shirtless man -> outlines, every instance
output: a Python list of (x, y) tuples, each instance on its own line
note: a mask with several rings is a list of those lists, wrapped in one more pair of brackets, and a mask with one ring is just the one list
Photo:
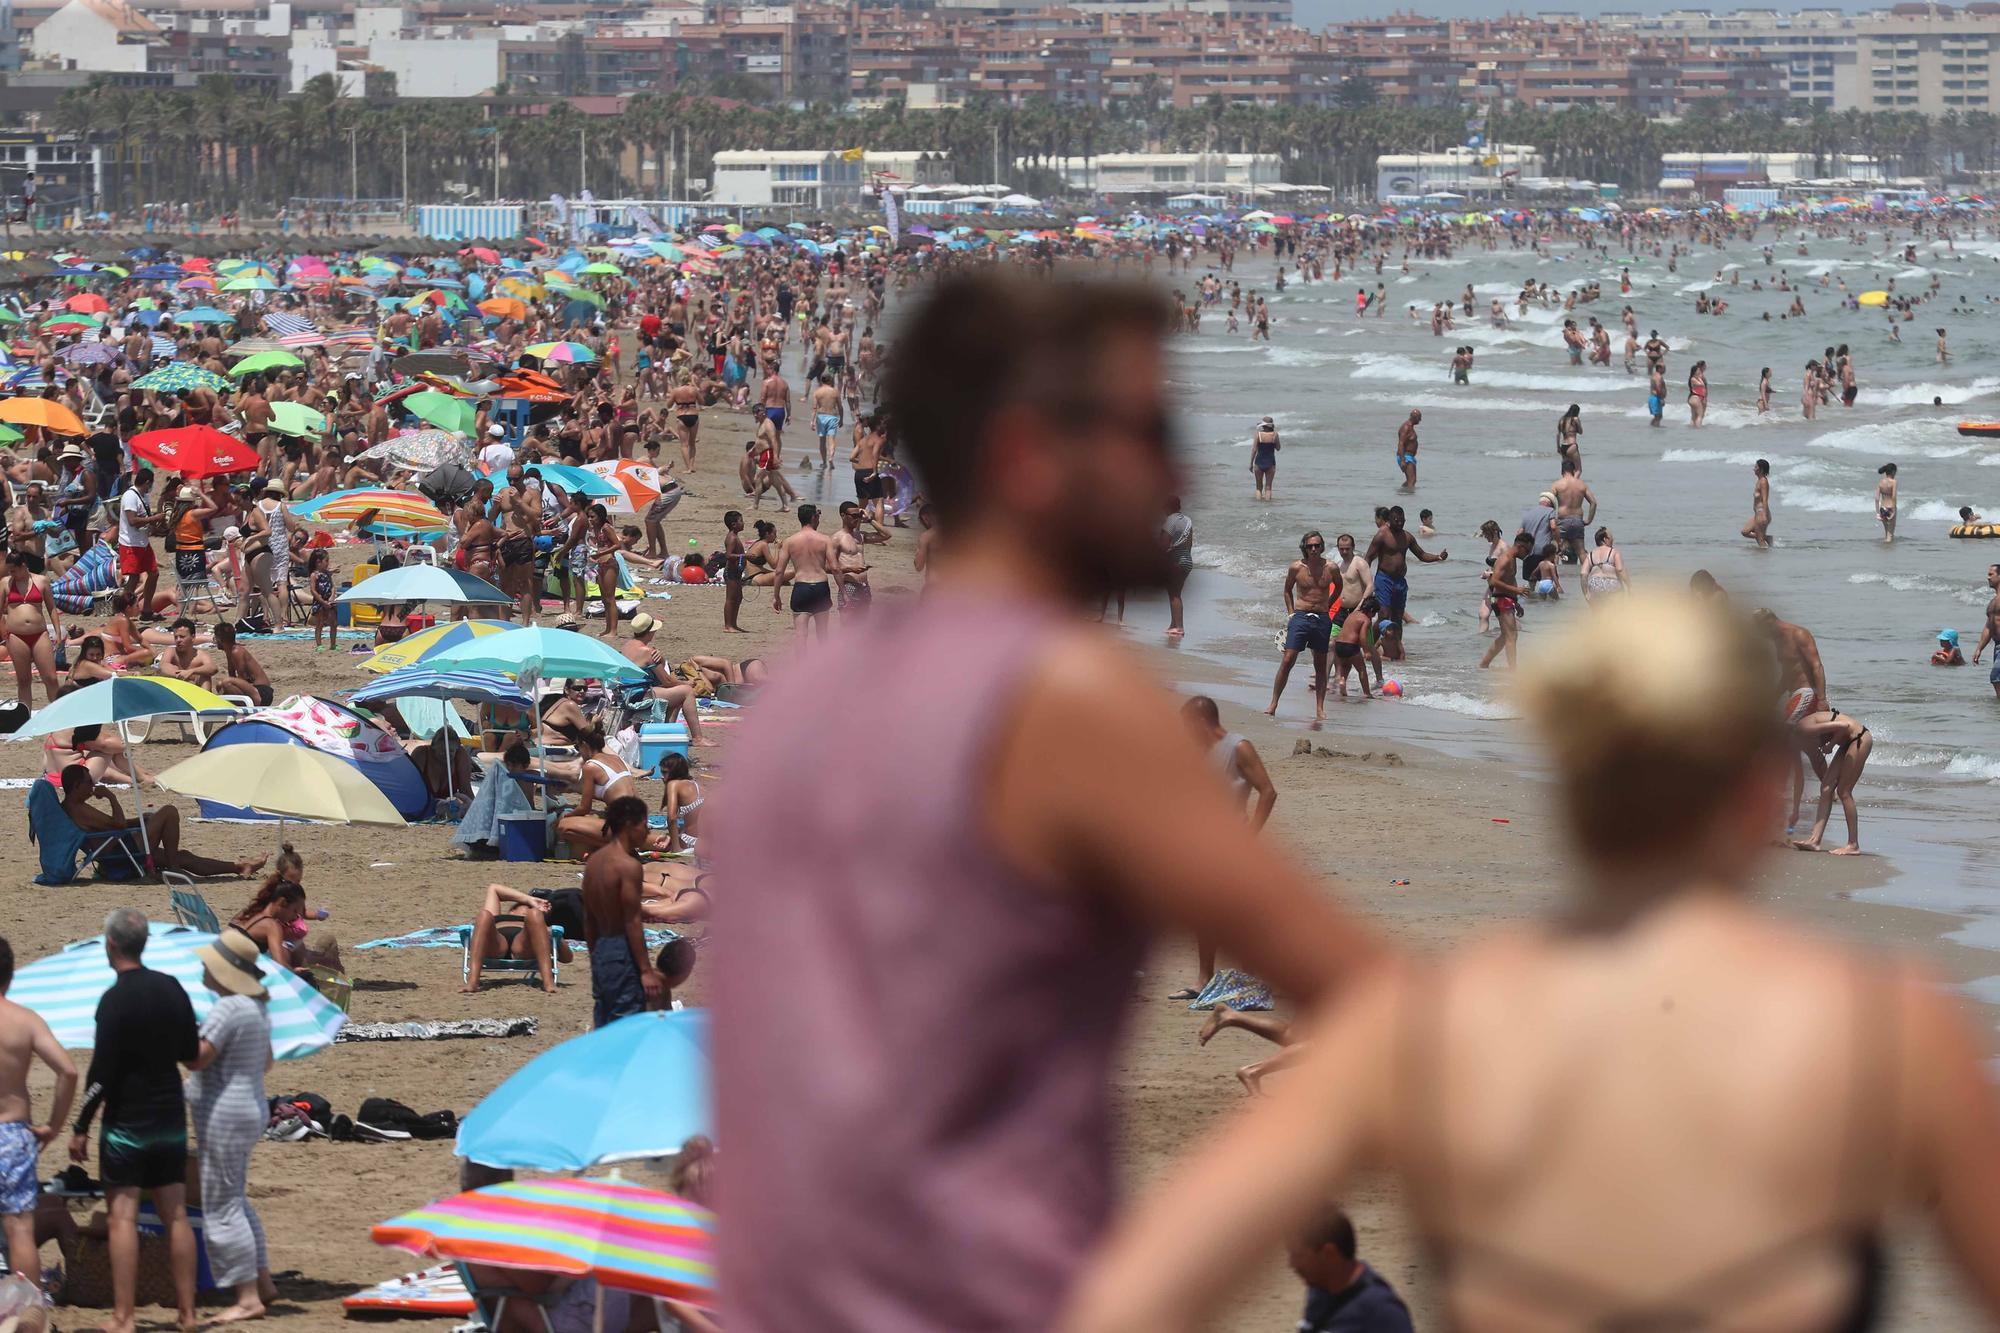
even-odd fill
[[(52, 1141), (70, 1113), (78, 1083), (78, 1071), (40, 1015), (4, 997), (14, 977), (14, 956), (9, 942), (0, 938), (0, 1160), (4, 1160), (4, 1174), (0, 1174), (0, 1226), (4, 1227), (9, 1271), (36, 1282), (41, 1271), (36, 1240), (36, 1205), (39, 1188), (36, 1172), (38, 1149)], [(28, 1084), (29, 1072), (36, 1058), (49, 1068), (55, 1081), (51, 1113), (46, 1120), (36, 1120)]]
[[(769, 374), (763, 382), (759, 402), (759, 418), (770, 425), (771, 436), (778, 459), (778, 466), (782, 468), (782, 431), (791, 407), (791, 390), (774, 360)], [(764, 428), (760, 425), (760, 438)]]
[(265, 475), (275, 475), (278, 439), (268, 431), (274, 410), (265, 395), (261, 378), (253, 375), (246, 383), (238, 400), (237, 412), (242, 422), (244, 443), (256, 450)]
[(1438, 563), (1448, 559), (1448, 550), (1442, 549), (1434, 554), (1426, 553), (1413, 535), (1404, 530), (1405, 516), (1401, 506), (1390, 508), (1388, 523), (1378, 530), (1366, 554), (1376, 570), (1373, 589), (1381, 613), (1380, 642), (1382, 654), (1391, 660), (1403, 660), (1403, 620), (1408, 598), (1407, 557), (1413, 553), (1422, 563)]
[(190, 618), (182, 617), (171, 623), (173, 642), (158, 660), (156, 667), (158, 673), (207, 689), (218, 672), (218, 666), (195, 643), (196, 626)]
[(815, 628), (823, 641), (827, 626), (826, 616), (834, 609), (830, 585), (831, 549), (829, 539), (817, 530), (821, 512), (816, 505), (803, 504), (796, 510), (800, 529), (780, 544), (773, 566), (773, 611), (783, 610), (780, 592), (789, 572), (792, 580), (790, 599), (794, 631), (803, 638)]
[[(199, 856), (180, 847), (180, 811), (175, 805), (165, 805), (147, 813), (144, 819), (145, 837), (155, 867), (201, 877), (235, 876), (246, 878), (259, 872), (267, 858), (227, 861)], [(61, 772), (62, 809), (84, 833), (116, 832), (131, 829), (134, 822), (127, 819), (115, 794), (98, 783), (84, 764), (71, 764)], [(109, 806), (108, 812), (88, 804), (92, 800), (102, 800)]]
[(841, 611), (858, 613), (866, 610), (872, 601), (872, 589), (868, 580), (868, 566), (863, 546), (889, 541), (890, 535), (882, 530), (859, 504), (853, 501), (843, 501), (838, 508), (842, 527), (828, 540), (834, 567), (839, 579), (839, 602)]
[(1574, 458), (1563, 458), (1561, 465), (1561, 477), (1549, 488), (1557, 500), (1555, 524), (1563, 550), (1572, 564), (1580, 564), (1583, 556), (1586, 529), (1595, 522), (1598, 504), (1593, 492), (1581, 479), (1579, 465)]
[(642, 871), (634, 853), (645, 844), (649, 835), (647, 808), (638, 797), (617, 797), (605, 806), (604, 831), (607, 841), (587, 857), (581, 885), (593, 994), (593, 1028), (600, 1028), (630, 1014), (640, 1013), (660, 999), (665, 986), (646, 948), (642, 910)]
[(1314, 665), (1315, 720), (1323, 720), (1328, 677), (1332, 588), (1339, 579), (1338, 570), (1324, 558), (1325, 542), (1320, 532), (1310, 531), (1300, 541), (1301, 558), (1288, 565), (1282, 593), (1288, 618), (1282, 656), (1266, 715), (1275, 716), (1284, 689), (1300, 652), (1310, 650)]
[(216, 693), (253, 698), (259, 706), (269, 707), (273, 700), (273, 687), (266, 671), (248, 649), (238, 644), (234, 625), (223, 619), (214, 629), (214, 645), (223, 656), (223, 663), (209, 687)]
[(834, 376), (829, 373), (822, 375), (811, 391), (810, 403), (814, 416), (814, 428), (820, 455), (819, 467), (823, 471), (832, 470), (832, 438), (841, 423), (841, 403), (840, 392)]
[(855, 440), (850, 456), (857, 501), (866, 508), (871, 520), (878, 528), (884, 517), (886, 490), (879, 469), (886, 438), (879, 421), (869, 416), (858, 421)]
[[(1344, 533), (1337, 536), (1335, 565), (1341, 582), (1340, 595), (1333, 614), (1333, 622), (1336, 628), (1343, 624), (1368, 593), (1371, 582), (1371, 573), (1367, 560), (1357, 553), (1355, 539), (1351, 534)], [(1381, 675), (1378, 667), (1378, 682)]]
[[(1822, 662), (1813, 634), (1801, 626), (1785, 622), (1768, 609), (1758, 609), (1752, 617), (1771, 637), (1780, 672), (1780, 687), (1787, 726), (1795, 727), (1810, 713), (1831, 710)], [(1817, 748), (1795, 731), (1800, 757), (1824, 780), (1825, 766)], [(1788, 829), (1798, 825), (1804, 784), (1804, 763), (1795, 766), (1792, 805)]]
[(499, 520), (500, 587), (517, 600), (520, 621), (524, 625), (532, 624), (540, 609), (539, 589), (536, 585), (536, 561), (535, 538), (541, 530), (540, 491), (525, 476), (525, 469), (517, 462), (506, 473), (508, 485), (495, 493), (490, 510)]
[(1973, 664), (1978, 664), (1986, 647), (1990, 644), (1995, 647), (1995, 660), (1989, 677), (1996, 699), (2000, 699), (2000, 564), (1989, 565), (1986, 576), (1987, 586), (1993, 594), (1984, 610), (1984, 625), (1972, 658)]
[(1417, 428), (1422, 419), (1421, 411), (1413, 409), (1406, 420), (1397, 430), (1395, 449), (1396, 462), (1404, 477), (1403, 491), (1413, 491), (1417, 483), (1416, 463), (1419, 442)]
[(1753, 509), (1752, 519), (1742, 528), (1741, 535), (1753, 540), (1760, 549), (1771, 547), (1768, 531), (1771, 519), (1770, 500), (1769, 462), (1759, 458), (1754, 464)]

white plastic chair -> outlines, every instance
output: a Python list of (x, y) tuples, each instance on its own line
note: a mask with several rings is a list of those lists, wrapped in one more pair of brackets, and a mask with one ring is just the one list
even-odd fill
[(181, 728), (179, 740), (191, 740), (198, 746), (205, 745), (209, 736), (215, 730), (246, 715), (258, 706), (254, 699), (240, 695), (221, 695), (232, 706), (227, 711), (209, 710), (162, 714), (126, 723), (129, 739), (138, 744), (152, 738), (152, 730), (162, 723), (171, 723)]

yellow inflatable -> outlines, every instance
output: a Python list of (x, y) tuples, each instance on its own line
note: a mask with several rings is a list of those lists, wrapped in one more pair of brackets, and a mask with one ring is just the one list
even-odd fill
[(1862, 293), (1856, 298), (1858, 303), (1863, 306), (1886, 306), (1890, 294), (1885, 290), (1875, 290)]
[(1949, 536), (1956, 538), (1981, 539), (1993, 539), (2000, 538), (2000, 525), (1988, 523), (1954, 525), (1949, 531)]

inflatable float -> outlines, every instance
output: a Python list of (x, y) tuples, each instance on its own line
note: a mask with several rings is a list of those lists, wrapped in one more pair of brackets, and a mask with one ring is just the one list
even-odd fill
[(1961, 421), (1956, 428), (1961, 436), (2000, 438), (2000, 421)]
[(1985, 523), (1955, 525), (1948, 531), (1951, 538), (1977, 539), (2000, 539), (2000, 524)]

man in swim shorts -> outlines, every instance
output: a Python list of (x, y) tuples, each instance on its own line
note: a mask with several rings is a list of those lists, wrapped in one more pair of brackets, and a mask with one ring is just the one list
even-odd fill
[(1324, 557), (1325, 543), (1321, 533), (1311, 530), (1300, 541), (1301, 557), (1288, 566), (1283, 593), (1288, 616), (1281, 660), (1266, 715), (1275, 715), (1284, 689), (1300, 652), (1311, 651), (1314, 665), (1315, 718), (1323, 720), (1327, 684), (1332, 590), (1339, 578), (1338, 570)]
[[(1814, 636), (1805, 628), (1782, 620), (1766, 607), (1753, 612), (1753, 620), (1765, 629), (1773, 644), (1778, 662), (1786, 723), (1793, 728), (1812, 712), (1831, 709), (1822, 663)], [(1795, 766), (1793, 802), (1788, 828), (1797, 825), (1804, 787), (1804, 766), (1809, 763), (1817, 777), (1824, 778), (1825, 766), (1817, 745), (1798, 737), (1795, 731), (1801, 763)]]
[(1392, 660), (1401, 660), (1403, 656), (1403, 625), (1408, 595), (1407, 556), (1414, 553), (1421, 563), (1438, 563), (1448, 559), (1448, 551), (1443, 549), (1435, 554), (1425, 553), (1413, 534), (1405, 532), (1406, 517), (1400, 505), (1390, 508), (1388, 521), (1376, 534), (1367, 553), (1368, 560), (1375, 565), (1374, 594), (1380, 608), (1380, 640), (1383, 654)]
[(811, 403), (814, 414), (814, 427), (820, 455), (820, 468), (828, 471), (831, 467), (831, 440), (841, 424), (839, 391), (834, 376), (827, 374), (822, 376), (812, 392)]
[(773, 363), (771, 371), (763, 383), (760, 398), (761, 416), (771, 424), (773, 437), (778, 453), (779, 462), (782, 467), (782, 432), (791, 402), (790, 386)]
[(793, 615), (794, 632), (802, 637), (815, 628), (823, 640), (826, 633), (828, 614), (834, 609), (830, 581), (832, 561), (829, 539), (818, 531), (820, 512), (816, 505), (804, 504), (796, 510), (800, 529), (780, 544), (773, 565), (773, 610), (781, 610), (780, 590), (791, 575), (790, 609)]
[(1995, 646), (1995, 657), (1989, 680), (1997, 698), (2000, 698), (2000, 564), (1989, 565), (1986, 575), (1987, 586), (1993, 594), (1985, 608), (1984, 623), (1972, 660), (1976, 665), (1988, 644)]
[(1422, 419), (1421, 411), (1413, 409), (1404, 423), (1398, 428), (1395, 449), (1396, 462), (1404, 477), (1404, 491), (1414, 490), (1417, 483), (1416, 465), (1419, 442), (1417, 428)]
[[(14, 956), (9, 942), (0, 937), (0, 1226), (4, 1226), (9, 1268), (34, 1280), (40, 1273), (33, 1225), (39, 1190), (37, 1158), (43, 1144), (53, 1138), (70, 1111), (78, 1081), (77, 1070), (40, 1015), (4, 998), (14, 975)], [(32, 1115), (33, 1103), (26, 1083), (33, 1060), (40, 1059), (55, 1076), (54, 1098), (48, 1122), (37, 1122)]]
[(1561, 463), (1561, 475), (1547, 492), (1555, 497), (1555, 525), (1560, 538), (1563, 558), (1573, 564), (1580, 564), (1583, 555), (1585, 534), (1589, 524), (1595, 521), (1598, 505), (1591, 488), (1580, 479), (1580, 464), (1573, 457), (1565, 457)]
[(665, 987), (646, 947), (642, 909), (642, 870), (634, 853), (646, 844), (649, 834), (646, 806), (637, 797), (614, 798), (605, 808), (604, 833), (608, 840), (587, 857), (581, 885), (593, 992), (593, 1028), (600, 1028), (623, 1017), (640, 1012), (661, 998)]

